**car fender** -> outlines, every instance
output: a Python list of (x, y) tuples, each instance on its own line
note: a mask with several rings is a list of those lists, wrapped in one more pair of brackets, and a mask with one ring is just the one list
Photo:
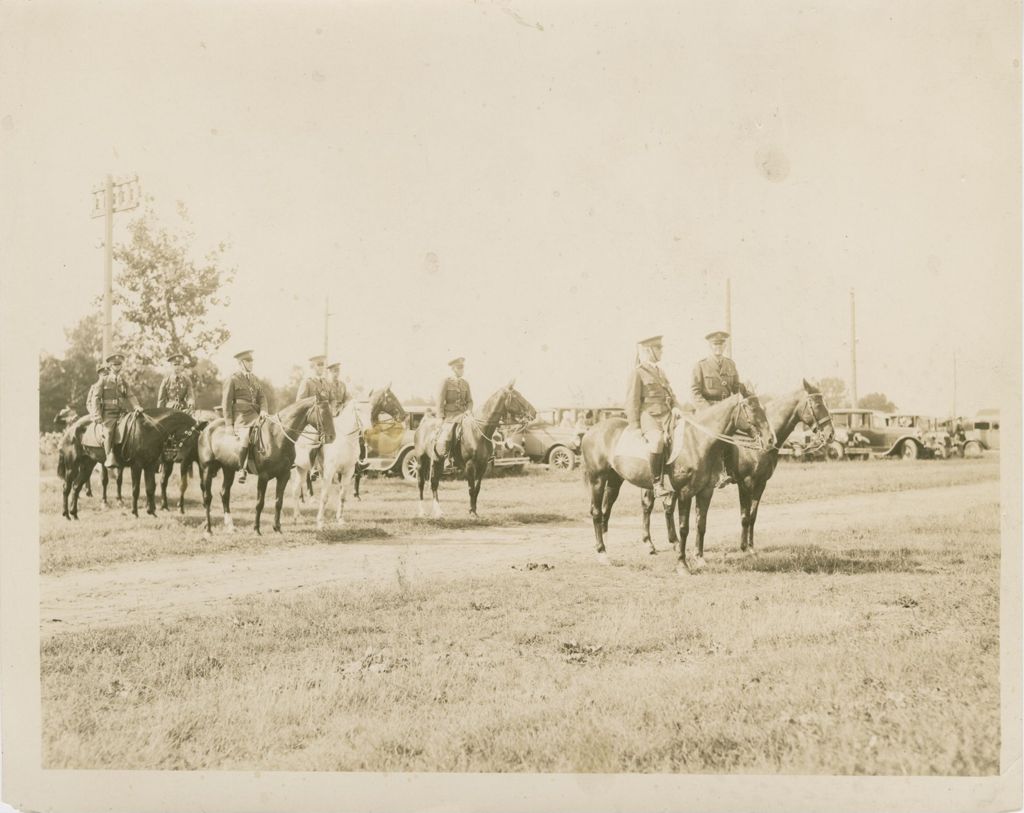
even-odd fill
[(888, 456), (898, 454), (900, 448), (904, 441), (909, 440), (915, 443), (918, 447), (920, 452), (924, 450), (924, 445), (917, 436), (910, 434), (904, 434), (894, 441), (888, 450), (882, 453), (883, 456)]

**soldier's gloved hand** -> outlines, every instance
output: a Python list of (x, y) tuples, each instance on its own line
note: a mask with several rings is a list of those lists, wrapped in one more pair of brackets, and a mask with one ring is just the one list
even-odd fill
[(269, 417), (269, 413), (265, 410), (261, 410), (260, 415), (261, 418), (265, 418)]
[(140, 406), (138, 406), (134, 408), (133, 412), (136, 414), (140, 414), (143, 412), (143, 408)]

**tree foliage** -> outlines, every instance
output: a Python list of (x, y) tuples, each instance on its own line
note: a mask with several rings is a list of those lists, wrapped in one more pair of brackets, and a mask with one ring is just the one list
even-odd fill
[(871, 409), (889, 413), (897, 412), (897, 407), (894, 403), (890, 401), (884, 393), (869, 393), (858, 400), (857, 407), (865, 409)]
[[(120, 349), (125, 353), (129, 370), (163, 364), (168, 354), (178, 351), (194, 359), (206, 359), (229, 338), (229, 330), (216, 317), (216, 310), (229, 303), (221, 289), (234, 278), (234, 269), (225, 265), (226, 244), (221, 243), (200, 261), (192, 259), (194, 236), (186, 210), (179, 204), (181, 223), (174, 230), (162, 225), (151, 209), (129, 224), (130, 242), (114, 246), (114, 257), (121, 266), (116, 278), (115, 299), (121, 319), (127, 328), (126, 341)], [(208, 375), (217, 369), (198, 365), (193, 372), (198, 387), (206, 387)]]
[(819, 380), (819, 388), (823, 395), (827, 407), (831, 409), (838, 408), (846, 408), (851, 406), (851, 401), (847, 389), (846, 384), (841, 378), (831, 377), (826, 377)]

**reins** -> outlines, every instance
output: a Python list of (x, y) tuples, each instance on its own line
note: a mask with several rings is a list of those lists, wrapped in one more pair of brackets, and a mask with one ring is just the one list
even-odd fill
[[(738, 448), (754, 451), (764, 451), (761, 444), (753, 442), (753, 439), (746, 441), (744, 436), (734, 436), (722, 434), (709, 429), (684, 413), (679, 415), (682, 421), (708, 436)], [(750, 398), (746, 396), (737, 406), (745, 404)]]

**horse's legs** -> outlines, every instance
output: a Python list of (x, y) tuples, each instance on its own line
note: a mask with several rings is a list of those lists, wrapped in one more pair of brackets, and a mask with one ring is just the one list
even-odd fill
[(423, 517), (425, 514), (423, 503), (424, 495), (424, 488), (426, 481), (430, 475), (430, 465), (429, 455), (420, 455), (417, 473), (417, 481), (419, 497), (418, 510), (418, 516)]
[(167, 496), (167, 487), (173, 468), (173, 462), (163, 460), (158, 465), (160, 476), (161, 510), (168, 511), (169, 507)]
[(360, 492), (360, 483), (362, 474), (357, 467), (353, 480), (353, 494), (354, 498), (361, 501)]
[(105, 465), (101, 463), (100, 465), (101, 471), (102, 497), (102, 503), (104, 507), (109, 507), (109, 504), (107, 494), (109, 478), (108, 470)]
[(206, 529), (205, 533), (207, 536), (212, 535), (212, 528), (210, 512), (213, 494), (212, 491), (212, 485), (213, 479), (216, 473), (216, 463), (211, 461), (204, 467), (200, 465), (200, 481), (203, 503), (206, 515)]
[(703, 557), (706, 526), (709, 508), (715, 488), (715, 484), (699, 492), (696, 496), (697, 520), (697, 558), (695, 563), (698, 569), (702, 569), (705, 565), (704, 555)]
[(607, 564), (607, 558), (604, 540), (604, 497), (607, 484), (607, 474), (586, 472), (587, 482), (590, 488), (591, 496), (590, 510), (595, 536), (596, 552), (601, 563)]
[(90, 472), (88, 477), (85, 482), (85, 492), (87, 497), (93, 497), (93, 494), (91, 484), (91, 466), (90, 468)]
[(283, 476), (278, 476), (275, 480), (275, 518), (273, 530), (278, 533), (282, 533), (281, 522), (281, 517), (288, 478)]
[(155, 497), (156, 487), (156, 465), (146, 466), (144, 470), (146, 488), (147, 508), (147, 513), (152, 516), (156, 516), (156, 501)]
[(90, 462), (84, 462), (78, 466), (74, 476), (74, 482), (71, 496), (72, 500), (70, 513), (72, 518), (78, 520), (78, 505), (79, 495), (92, 470), (92, 466)]
[(183, 515), (185, 512), (185, 494), (188, 486), (189, 476), (192, 466), (191, 461), (182, 461), (180, 465), (180, 488), (179, 511)]
[(254, 529), (257, 534), (261, 535), (260, 525), (261, 513), (264, 507), (268, 480), (263, 474), (258, 476), (257, 491), (257, 500), (255, 508), (255, 516)]
[[(324, 517), (329, 496), (333, 472), (328, 472), (326, 466), (323, 475), (321, 485), (321, 491), (318, 503), (316, 526), (318, 530), (322, 530), (324, 526)], [(328, 479), (328, 473), (332, 476)]]
[(602, 514), (602, 529), (607, 534), (612, 508), (618, 497), (623, 482), (622, 478), (615, 472), (610, 470), (605, 474), (606, 482), (606, 486), (601, 504)]
[(443, 513), (439, 501), (438, 493), (440, 480), (444, 469), (444, 461), (439, 459), (432, 461), (430, 468), (430, 476), (432, 497), (433, 501), (432, 506), (432, 518), (443, 518)]
[(132, 487), (132, 513), (137, 519), (138, 515), (138, 503), (141, 485), (141, 467), (137, 464), (131, 465)]
[(300, 507), (300, 503), (304, 501), (302, 497), (303, 493), (303, 474), (301, 469), (294, 467), (291, 471), (289, 482), (293, 484), (292, 490), (293, 502), (293, 521), (299, 521), (301, 514)]
[(748, 549), (752, 554), (754, 551), (754, 533), (760, 500), (767, 482), (756, 484), (750, 503), (750, 518), (748, 532)]
[(655, 501), (654, 490), (643, 488), (641, 492), (642, 523), (643, 533), (642, 542), (649, 546), (651, 555), (658, 553), (652, 541), (650, 530), (650, 525), (651, 515)]
[(748, 550), (749, 546), (750, 526), (750, 506), (751, 496), (750, 492), (741, 480), (737, 482), (741, 516), (741, 543), (740, 550), (744, 552)]
[(62, 516), (70, 520), (69, 503), (69, 496), (71, 491), (72, 483), (75, 477), (74, 472), (76, 464), (67, 464), (66, 468), (64, 472), (62, 493), (63, 491), (63, 511)]
[(123, 506), (124, 502), (122, 494), (122, 489), (124, 474), (124, 467), (119, 467), (117, 470), (116, 482), (117, 490), (117, 499), (119, 505)]
[(475, 461), (469, 460), (465, 466), (465, 472), (468, 490), (470, 505), (469, 512), (471, 516), (476, 517), (478, 516), (476, 507), (477, 503), (477, 496), (479, 492), (479, 480), (477, 476)]
[(345, 523), (343, 515), (347, 492), (347, 488), (350, 477), (346, 475), (344, 468), (341, 469), (339, 480), (339, 489), (337, 502), (336, 519), (336, 524), (340, 526)]
[(692, 500), (692, 496), (681, 497), (679, 503), (679, 538), (677, 568), (677, 572), (681, 573), (685, 573), (689, 571), (689, 565), (686, 556), (686, 544), (688, 540), (690, 512)]
[(224, 526), (226, 531), (233, 532), (235, 529), (230, 510), (230, 503), (231, 489), (235, 478), (236, 470), (226, 467), (221, 467), (222, 475), (222, 484), (221, 493), (222, 505), (224, 516)]

